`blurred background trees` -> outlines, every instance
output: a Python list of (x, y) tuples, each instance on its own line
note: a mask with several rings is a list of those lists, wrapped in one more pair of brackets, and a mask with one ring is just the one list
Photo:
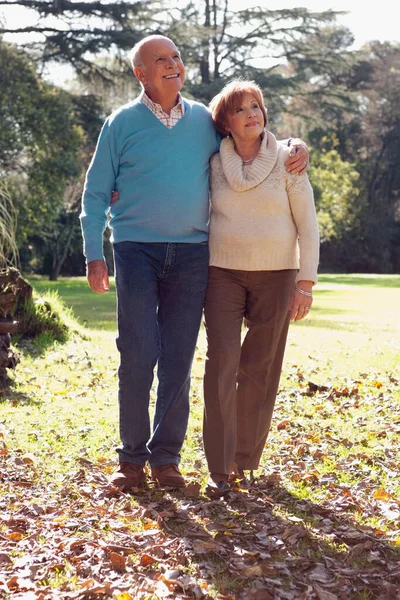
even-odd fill
[[(21, 267), (57, 277), (59, 273), (75, 275), (84, 273), (78, 217), (83, 180), (103, 120), (113, 109), (135, 97), (139, 90), (127, 59), (128, 50), (142, 37), (154, 32), (169, 35), (181, 50), (187, 71), (186, 95), (206, 103), (233, 77), (256, 79), (264, 91), (272, 129), (279, 137), (300, 136), (310, 144), (312, 166), (309, 173), (314, 188), (321, 231), (321, 266), (324, 271), (361, 272), (399, 272), (400, 266), (400, 173), (398, 168), (400, 149), (400, 44), (372, 42), (355, 52), (351, 32), (337, 25), (335, 12), (313, 13), (301, 8), (290, 10), (271, 10), (256, 8), (232, 11), (229, 0), (110, 2), (55, 0), (0, 0), (0, 7), (10, 5), (26, 7), (36, 16), (31, 25), (18, 28), (18, 32), (34, 36), (24, 49), (0, 40), (0, 177), (18, 224), (16, 239)], [(61, 89), (44, 78), (46, 64), (54, 69), (65, 64), (73, 65), (74, 77)], [(3, 23), (3, 33), (11, 31)]]

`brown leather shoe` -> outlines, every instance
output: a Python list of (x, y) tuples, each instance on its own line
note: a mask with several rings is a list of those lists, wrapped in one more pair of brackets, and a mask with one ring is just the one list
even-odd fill
[(176, 464), (166, 464), (158, 467), (152, 467), (152, 476), (154, 480), (155, 480), (159, 487), (168, 487), (181, 488), (185, 487), (185, 480)]
[(122, 491), (126, 489), (142, 487), (145, 481), (145, 474), (144, 467), (136, 463), (124, 462), (120, 462), (119, 467), (112, 475), (110, 479), (110, 483)]

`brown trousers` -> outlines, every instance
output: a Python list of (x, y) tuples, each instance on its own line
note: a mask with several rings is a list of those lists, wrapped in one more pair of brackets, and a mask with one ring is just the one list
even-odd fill
[[(296, 270), (264, 271), (244, 271), (210, 267), (208, 287), (205, 304), (205, 320), (208, 344), (204, 383), (204, 395), (205, 403), (203, 437), (205, 452), (210, 473), (229, 474), (235, 462), (239, 469), (254, 470), (258, 468), (260, 459), (268, 434), (279, 383), (289, 323), (289, 307), (295, 284)], [(242, 344), (241, 339), (242, 325), (245, 318), (248, 329)]]

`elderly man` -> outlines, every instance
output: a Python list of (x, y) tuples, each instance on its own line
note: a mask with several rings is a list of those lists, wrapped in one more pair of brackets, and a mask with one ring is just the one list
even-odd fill
[[(121, 447), (117, 449), (119, 456), (119, 469), (111, 476), (111, 483), (123, 490), (144, 484), (146, 462), (150, 464), (152, 477), (159, 486), (184, 487), (185, 481), (179, 470), (180, 452), (186, 432), (189, 413), (190, 372), (200, 323), (208, 276), (208, 245), (209, 157), (218, 150), (219, 141), (208, 111), (202, 104), (182, 98), (180, 91), (184, 83), (185, 69), (175, 43), (162, 36), (150, 36), (138, 43), (132, 51), (133, 71), (144, 89), (138, 98), (114, 112), (105, 122), (86, 178), (81, 216), (88, 281), (92, 291), (103, 293), (109, 290), (107, 269), (103, 254), (102, 237), (109, 211), (114, 251), (118, 325), (117, 347), (120, 353), (119, 380), (119, 410)], [(293, 172), (303, 171), (308, 158), (307, 150), (299, 147), (286, 166)], [(157, 397), (152, 432), (149, 414), (149, 397), (156, 363), (158, 379)], [(117, 190), (119, 198), (109, 209), (112, 190)]]

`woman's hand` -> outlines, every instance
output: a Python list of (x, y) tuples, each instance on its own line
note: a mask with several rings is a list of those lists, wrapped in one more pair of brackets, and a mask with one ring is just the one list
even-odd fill
[(290, 313), (290, 319), (296, 321), (300, 320), (309, 314), (313, 302), (312, 293), (313, 281), (301, 280), (297, 282), (295, 290), (292, 297), (291, 304), (289, 309)]

